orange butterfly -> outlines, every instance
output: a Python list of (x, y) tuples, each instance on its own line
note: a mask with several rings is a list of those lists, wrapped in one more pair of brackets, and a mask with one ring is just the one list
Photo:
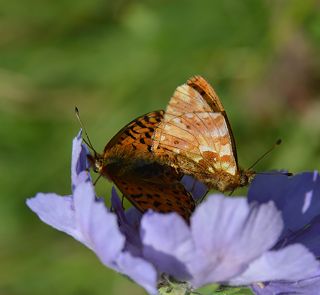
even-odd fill
[(192, 176), (205, 184), (210, 188), (217, 189), (222, 192), (232, 190), (238, 187), (247, 185), (252, 179), (255, 173), (252, 171), (245, 171), (239, 168), (236, 147), (231, 127), (221, 101), (213, 89), (205, 79), (200, 76), (195, 76), (188, 80), (186, 84), (178, 87), (174, 93), (168, 105), (163, 119), (154, 132), (152, 149), (155, 156), (164, 163), (171, 166), (181, 173)]
[(113, 182), (128, 200), (140, 211), (144, 212), (148, 209), (152, 209), (159, 212), (170, 212), (175, 211), (187, 220), (195, 208), (195, 204), (192, 197), (180, 182), (182, 174), (177, 172), (173, 167), (160, 163), (151, 151), (153, 134), (163, 118), (164, 111), (151, 112), (132, 121), (119, 131), (109, 142), (106, 146), (102, 154), (96, 153), (89, 141), (90, 148), (94, 151), (94, 155), (87, 156), (94, 170)]

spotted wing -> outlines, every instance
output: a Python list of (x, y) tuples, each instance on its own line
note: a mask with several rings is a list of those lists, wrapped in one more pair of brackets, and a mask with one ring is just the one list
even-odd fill
[(155, 129), (163, 119), (164, 111), (162, 110), (150, 112), (132, 121), (122, 128), (108, 143), (105, 147), (104, 153), (108, 152), (111, 148), (118, 147), (126, 148), (132, 150), (139, 150), (142, 152), (149, 152), (152, 144), (152, 137)]
[(154, 133), (152, 149), (154, 153), (166, 162), (166, 158), (175, 167), (184, 173), (202, 179), (204, 175), (211, 175), (221, 171), (230, 175), (236, 175), (238, 170), (236, 153), (234, 151), (234, 142), (230, 127), (222, 105), (218, 97), (210, 85), (202, 78), (198, 76), (191, 79), (185, 84), (177, 88), (168, 105), (163, 119)]
[(233, 155), (237, 164), (238, 164), (237, 153), (235, 141), (231, 126), (226, 113), (222, 104), (218, 96), (215, 92), (211, 85), (202, 77), (200, 76), (194, 76), (187, 81), (187, 85), (188, 85), (197, 91), (205, 100), (209, 105), (211, 108), (213, 112), (218, 112), (222, 114), (223, 115), (227, 125), (231, 141), (233, 153)]
[(126, 198), (139, 210), (143, 212), (149, 209), (160, 212), (176, 212), (187, 220), (194, 209), (195, 205), (192, 197), (180, 182), (182, 175), (170, 166), (157, 162), (157, 158), (151, 152), (152, 140), (153, 134), (163, 118), (163, 111), (159, 111), (149, 113), (134, 120), (127, 125), (116, 134), (106, 146), (104, 152), (104, 156), (106, 163), (103, 174), (113, 181)]
[(143, 163), (143, 159), (134, 159), (134, 161), (127, 170), (116, 169), (109, 167), (112, 172), (111, 175), (111, 179), (123, 194), (139, 211), (144, 212), (150, 209), (155, 211), (164, 213), (169, 212), (176, 212), (184, 218), (188, 220), (195, 207), (195, 203), (191, 195), (180, 182), (181, 176), (176, 173), (175, 169), (169, 166), (165, 166), (156, 162), (151, 163), (149, 162)]

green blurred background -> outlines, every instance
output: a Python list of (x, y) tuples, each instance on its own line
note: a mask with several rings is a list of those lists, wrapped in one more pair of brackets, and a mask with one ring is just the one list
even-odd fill
[[(280, 137), (284, 144), (257, 165), (256, 171), (285, 168), (293, 172), (317, 169), (320, 163), (320, 31), (319, 2), (310, 0), (264, 1), (253, 0), (199, 1), (143, 1), (125, 0), (117, 1), (95, 0), (25, 1), (11, 0), (1, 2), (0, 9), (0, 168), (1, 190), (0, 221), (0, 295), (81, 294), (145, 294), (141, 288), (104, 267), (89, 250), (71, 238), (43, 224), (25, 205), (26, 198), (33, 196), (39, 191), (70, 194), (70, 170), (71, 140), (78, 133), (79, 125), (74, 115), (74, 105), (78, 106), (96, 149), (100, 152), (106, 143), (121, 127), (134, 118), (149, 111), (164, 108), (175, 88), (194, 74), (201, 74), (212, 83), (223, 102), (234, 130), (241, 166), (248, 167)], [(110, 183), (99, 181), (97, 188), (100, 195), (109, 196)]]

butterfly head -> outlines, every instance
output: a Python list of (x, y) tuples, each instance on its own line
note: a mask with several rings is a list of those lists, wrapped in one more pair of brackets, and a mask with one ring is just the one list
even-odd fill
[(97, 173), (102, 174), (102, 172), (104, 168), (104, 160), (103, 156), (97, 153), (96, 153), (93, 155), (89, 154), (87, 157), (91, 167), (92, 167), (93, 171)]
[(239, 186), (242, 186), (240, 187), (246, 186), (251, 183), (256, 174), (257, 173), (251, 170), (242, 170), (240, 171)]
[(88, 155), (87, 156), (88, 161), (94, 172), (102, 174), (101, 172), (102, 172), (104, 164), (104, 160), (103, 156), (97, 153), (92, 144), (85, 127), (81, 120), (79, 110), (76, 106), (75, 109), (75, 114), (78, 120), (82, 130), (83, 130), (86, 136), (86, 138), (82, 138), (82, 139), (87, 146), (93, 153), (93, 155), (90, 154)]

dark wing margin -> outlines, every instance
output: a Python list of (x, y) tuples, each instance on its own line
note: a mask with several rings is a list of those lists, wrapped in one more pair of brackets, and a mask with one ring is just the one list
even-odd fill
[(236, 144), (234, 136), (232, 130), (231, 125), (228, 119), (228, 117), (222, 104), (220, 99), (211, 86), (203, 77), (199, 76), (194, 76), (187, 81), (187, 85), (188, 85), (198, 92), (205, 100), (211, 108), (212, 108), (213, 112), (219, 112), (224, 116), (229, 132), (231, 140), (233, 153), (237, 166), (238, 168), (238, 160), (237, 155)]

